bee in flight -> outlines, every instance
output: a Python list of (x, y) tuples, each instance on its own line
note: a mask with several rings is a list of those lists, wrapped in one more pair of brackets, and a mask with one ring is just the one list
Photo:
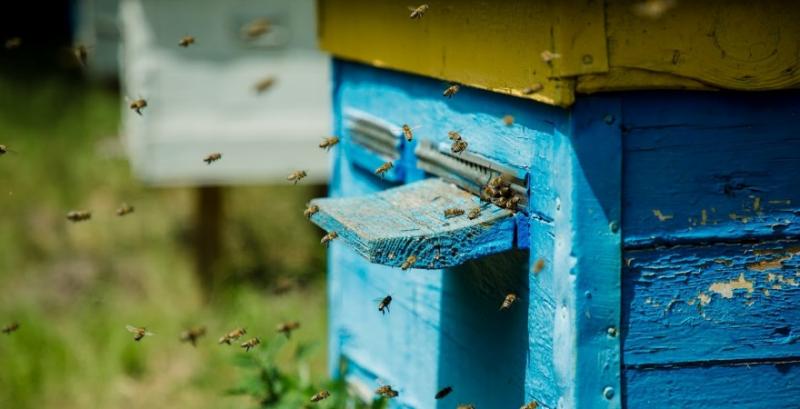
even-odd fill
[(141, 116), (142, 115), (142, 110), (148, 106), (147, 102), (144, 98), (140, 98), (130, 102), (129, 108), (134, 111)]
[(195, 43), (195, 38), (192, 36), (187, 35), (187, 36), (182, 37), (179, 41), (178, 45), (185, 48)]
[(385, 296), (387, 297), (382, 298), (379, 304), (378, 305), (378, 311), (379, 311), (383, 314), (389, 312), (389, 307), (392, 301), (392, 296), (390, 295)]
[(561, 55), (557, 53), (554, 53), (548, 50), (543, 50), (540, 55), (543, 62), (550, 64), (553, 60), (561, 58)]
[(538, 402), (534, 400), (526, 404), (519, 409), (537, 409), (539, 408), (539, 404)]
[(222, 155), (222, 154), (218, 152), (213, 152), (215, 153), (211, 153), (204, 158), (203, 161), (208, 164), (210, 164), (221, 159)]
[(291, 322), (287, 322), (278, 324), (276, 328), (276, 332), (285, 334), (287, 338), (290, 338), (292, 332), (300, 327), (300, 323), (296, 321)]
[(454, 141), (451, 147), (451, 151), (454, 153), (460, 153), (466, 150), (468, 146), (467, 142), (463, 140), (456, 140), (458, 141)]
[(307, 207), (304, 211), (303, 213), (306, 218), (310, 218), (312, 215), (316, 214), (319, 210), (319, 206), (315, 205), (307, 205)]
[(480, 216), (481, 212), (481, 208), (480, 207), (477, 207), (473, 208), (469, 211), (468, 216), (469, 219), (472, 220)]
[(456, 409), (475, 409), (475, 406), (472, 404), (459, 404)]
[(196, 346), (197, 340), (202, 337), (206, 335), (206, 326), (199, 326), (201, 327), (196, 327), (188, 329), (182, 332), (180, 336), (180, 342), (191, 342), (192, 346)]
[(379, 176), (383, 177), (386, 172), (393, 168), (393, 163), (390, 161), (383, 163), (379, 168), (376, 169), (374, 173)]
[(460, 86), (457, 84), (453, 84), (446, 88), (443, 92), (443, 96), (448, 98), (452, 98), (460, 89)]
[(545, 265), (545, 261), (543, 258), (539, 258), (534, 264), (533, 269), (534, 274), (538, 274), (539, 273), (544, 269)]
[(319, 145), (319, 147), (328, 151), (335, 145), (339, 143), (340, 139), (338, 137), (332, 136), (334, 137), (328, 137), (323, 139), (323, 143), (322, 141)]
[(320, 242), (320, 244), (321, 244), (327, 247), (332, 240), (338, 237), (338, 233), (334, 231), (332, 231), (323, 236)]
[(15, 49), (21, 46), (22, 41), (20, 37), (14, 37), (7, 39), (5, 42), (5, 48), (9, 50), (14, 49)]
[(522, 90), (523, 95), (530, 95), (540, 91), (545, 87), (540, 83), (537, 83), (530, 87), (527, 87)]
[(240, 344), (241, 347), (245, 349), (245, 352), (249, 352), (251, 349), (256, 347), (257, 346), (261, 343), (260, 339), (257, 337), (255, 337), (251, 339)]
[(441, 399), (445, 397), (450, 394), (453, 390), (452, 386), (447, 386), (442, 389), (436, 393), (435, 398), (436, 400)]
[(462, 209), (458, 208), (449, 208), (444, 210), (444, 217), (446, 218), (450, 218), (462, 215), (466, 212)]
[(246, 39), (253, 40), (267, 33), (271, 30), (271, 22), (266, 18), (262, 17), (254, 20), (247, 24), (242, 28), (242, 36)]
[(318, 402), (327, 398), (330, 397), (330, 393), (326, 390), (323, 390), (313, 395), (310, 399), (311, 402)]
[(77, 222), (84, 221), (91, 219), (91, 212), (89, 211), (72, 211), (68, 212), (66, 217), (69, 221), (73, 222)]
[(507, 126), (511, 126), (514, 124), (515, 118), (511, 115), (505, 115), (503, 118), (503, 123)]
[(408, 9), (412, 12), (409, 16), (409, 18), (413, 20), (417, 20), (422, 18), (429, 8), (429, 5), (425, 4), (423, 4), (417, 7), (409, 6)]
[(147, 331), (145, 327), (135, 327), (130, 325), (126, 325), (126, 330), (134, 334), (134, 340), (138, 342), (139, 341), (146, 336), (150, 336), (155, 335), (151, 332)]
[(241, 337), (246, 334), (246, 329), (242, 328), (238, 328), (226, 334), (221, 337), (218, 342), (220, 344), (224, 344), (231, 345), (232, 341), (235, 341)]
[(304, 170), (298, 170), (291, 173), (287, 176), (287, 180), (289, 181), (293, 181), (295, 185), (302, 179), (306, 177), (308, 173)]
[(412, 254), (401, 264), (401, 268), (402, 270), (406, 270), (411, 267), (416, 263), (417, 258), (416, 256)]
[(388, 398), (394, 398), (398, 396), (399, 392), (395, 390), (389, 385), (382, 385), (377, 388), (375, 392), (380, 396), (382, 396)]
[(8, 335), (18, 330), (20, 326), (21, 325), (17, 322), (12, 322), (2, 328), (2, 333)]
[(82, 67), (86, 66), (88, 58), (88, 47), (82, 44), (77, 44), (72, 48), (72, 52), (76, 60)]
[(418, 126), (414, 127), (412, 127), (407, 124), (403, 124), (401, 129), (404, 136), (409, 143), (413, 140), (413, 132), (414, 130), (419, 128)]
[(5, 145), (0, 144), (0, 156), (5, 154), (9, 152), (14, 153), (16, 153), (16, 151), (10, 149)]
[(119, 216), (124, 216), (134, 212), (134, 207), (126, 203), (124, 203), (116, 210), (116, 214)]
[(276, 80), (274, 76), (270, 76), (262, 79), (257, 82), (254, 86), (257, 93), (260, 94), (268, 90), (275, 84)]
[(510, 293), (505, 296), (505, 297), (501, 305), (499, 310), (505, 310), (510, 308), (518, 299), (517, 295), (514, 293)]

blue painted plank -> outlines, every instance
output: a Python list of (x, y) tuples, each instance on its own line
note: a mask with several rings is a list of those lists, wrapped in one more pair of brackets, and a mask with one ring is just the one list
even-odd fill
[(625, 408), (632, 409), (669, 408), (694, 409), (717, 409), (721, 408), (754, 409), (774, 408), (789, 409), (800, 409), (800, 363), (768, 363), (750, 362), (726, 366), (666, 367), (639, 369), (626, 369), (624, 373), (625, 395)]
[[(478, 197), (435, 177), (372, 195), (349, 198), (315, 199), (312, 204), (319, 206), (319, 212), (312, 216), (312, 221), (328, 231), (337, 233), (340, 240), (344, 241), (373, 263), (399, 267), (410, 257), (416, 257), (413, 266), (419, 268), (440, 268), (458, 265), (472, 259), (509, 250), (514, 248), (515, 221), (510, 211), (481, 201)], [(464, 213), (454, 217), (445, 217), (444, 212), (448, 209), (462, 209)], [(469, 219), (466, 214), (475, 206), (483, 209), (475, 219)]]
[(725, 244), (625, 251), (623, 332), (624, 336), (624, 362), (629, 365), (682, 362), (791, 358), (800, 360), (800, 270), (800, 241), (778, 241), (753, 244)]
[(800, 92), (762, 94), (654, 93), (630, 93), (623, 98), (625, 167), (623, 197), (624, 209), (623, 220), (625, 245), (638, 247), (662, 243), (678, 243), (712, 241), (730, 241), (755, 238), (774, 239), (800, 235), (800, 137)]

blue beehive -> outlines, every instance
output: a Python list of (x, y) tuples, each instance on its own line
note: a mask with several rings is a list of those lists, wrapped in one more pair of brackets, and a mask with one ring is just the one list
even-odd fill
[[(546, 408), (800, 408), (800, 298), (800, 177), (800, 94), (792, 90), (757, 93), (662, 91), (629, 91), (565, 97), (546, 84), (543, 97), (510, 85), (507, 89), (476, 81), (472, 84), (492, 91), (463, 86), (451, 99), (441, 95), (450, 82), (381, 68), (387, 66), (433, 75), (388, 59), (376, 49), (354, 50), (330, 38), (364, 32), (364, 24), (336, 25), (335, 0), (322, 5), (323, 44), (334, 54), (373, 65), (334, 59), (334, 128), (343, 141), (334, 151), (331, 198), (314, 200), (319, 209), (311, 221), (339, 235), (329, 247), (330, 368), (371, 397), (379, 383), (391, 384), (399, 393), (392, 407), (448, 408), (471, 402), (478, 408), (516, 408), (533, 401)], [(502, 208), (481, 197), (487, 183), (498, 175), (519, 202), (514, 209)], [(446, 208), (483, 209), (477, 218), (444, 216)], [(452, 152), (449, 131), (457, 131), (468, 144), (465, 152)], [(362, 21), (389, 6), (368, 7), (348, 9)], [(467, 83), (456, 70), (442, 69), (440, 78)], [(407, 29), (378, 18), (395, 39)], [(388, 315), (376, 310), (380, 298), (393, 296)], [(394, 168), (379, 177), (374, 170), (389, 160)], [(510, 292), (518, 297), (509, 309), (499, 308)], [(448, 385), (454, 391), (439, 401), (433, 395)], [(404, 138), (403, 124), (413, 128), (413, 140)]]

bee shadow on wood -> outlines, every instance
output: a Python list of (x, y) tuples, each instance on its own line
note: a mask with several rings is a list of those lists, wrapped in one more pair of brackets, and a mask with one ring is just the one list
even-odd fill
[[(454, 391), (447, 397), (438, 401), (436, 407), (440, 409), (451, 408), (458, 403), (470, 402), (477, 407), (497, 408), (522, 406), (525, 398), (525, 383), (528, 348), (528, 316), (529, 294), (528, 290), (529, 252), (525, 250), (515, 250), (478, 259), (444, 272), (442, 290), (438, 380), (437, 390), (451, 385)], [(518, 298), (510, 308), (501, 310), (501, 305), (508, 293), (514, 293)]]

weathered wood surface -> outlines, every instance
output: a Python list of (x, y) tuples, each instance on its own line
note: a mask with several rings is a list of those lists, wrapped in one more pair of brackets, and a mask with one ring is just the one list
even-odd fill
[[(311, 203), (319, 206), (319, 212), (312, 216), (312, 221), (327, 231), (336, 231), (339, 236), (338, 240), (343, 240), (373, 263), (399, 267), (410, 256), (417, 257), (413, 266), (417, 268), (442, 268), (461, 264), (469, 260), (513, 249), (515, 224), (511, 211), (483, 202), (477, 197), (437, 178), (432, 178), (372, 195), (351, 198), (315, 199)], [(444, 210), (453, 208), (464, 209), (464, 214), (449, 218), (444, 216)], [(474, 207), (483, 207), (480, 215), (471, 221), (467, 216), (467, 212)]]
[(722, 365), (656, 368), (625, 369), (623, 382), (625, 386), (626, 409), (674, 408), (689, 409), (750, 408), (781, 408), (792, 409), (800, 407), (800, 366), (797, 362), (781, 363), (742, 362), (735, 365)]
[(800, 241), (777, 241), (754, 244), (724, 244), (626, 251), (623, 272), (624, 311), (623, 315), (624, 359), (626, 365), (659, 364), (681, 362), (774, 359), (781, 358), (800, 360)]
[(623, 231), (625, 245), (637, 247), (663, 243), (711, 242), (794, 237), (800, 236), (800, 124), (797, 117), (800, 112), (800, 92), (738, 95), (699, 93), (659, 93), (659, 103), (654, 103), (652, 94), (630, 94), (623, 99), (623, 119), (625, 168), (623, 195)]

